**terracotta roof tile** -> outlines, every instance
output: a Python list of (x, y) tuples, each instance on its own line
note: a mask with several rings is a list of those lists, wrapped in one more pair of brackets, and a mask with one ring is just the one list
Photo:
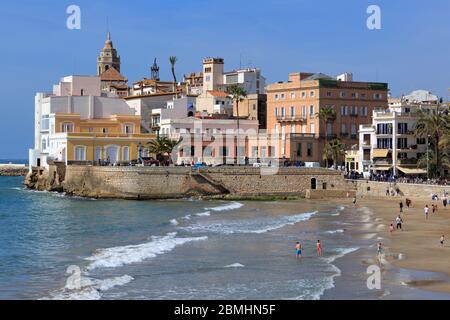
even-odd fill
[(213, 96), (218, 97), (228, 97), (228, 94), (226, 92), (214, 90), (208, 90), (207, 92)]
[(104, 81), (127, 81), (127, 79), (122, 75), (113, 67), (111, 67), (100, 75), (101, 80)]

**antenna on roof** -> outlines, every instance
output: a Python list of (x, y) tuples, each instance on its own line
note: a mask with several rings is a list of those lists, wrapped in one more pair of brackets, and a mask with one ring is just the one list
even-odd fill
[(240, 53), (240, 60), (239, 65), (239, 69), (242, 69), (242, 53)]

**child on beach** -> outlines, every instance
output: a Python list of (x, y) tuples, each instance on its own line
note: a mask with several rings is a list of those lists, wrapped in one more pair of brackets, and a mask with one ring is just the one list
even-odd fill
[(428, 205), (426, 205), (424, 209), (424, 214), (425, 212), (426, 219), (428, 219), (429, 209)]
[(441, 247), (444, 247), (444, 235), (442, 235), (440, 239), (440, 243)]
[(381, 242), (377, 244), (377, 254), (378, 258), (380, 258), (382, 254), (383, 248), (382, 249), (382, 244)]
[(296, 255), (297, 259), (301, 258), (302, 256), (302, 247), (300, 243), (301, 242), (297, 242), (295, 247), (296, 251)]
[(390, 224), (389, 229), (390, 234), (392, 234), (395, 230), (395, 228), (393, 224)]
[(321, 245), (320, 240), (317, 240), (317, 246), (316, 244), (317, 248), (317, 255), (320, 256), (322, 255), (322, 249)]

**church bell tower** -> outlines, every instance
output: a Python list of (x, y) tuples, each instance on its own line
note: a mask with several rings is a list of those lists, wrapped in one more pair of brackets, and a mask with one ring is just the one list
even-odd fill
[(110, 32), (108, 32), (104, 47), (101, 51), (98, 57), (97, 62), (97, 76), (99, 76), (106, 71), (111, 68), (116, 69), (120, 74), (120, 56), (118, 56), (117, 51), (113, 46), (111, 38)]

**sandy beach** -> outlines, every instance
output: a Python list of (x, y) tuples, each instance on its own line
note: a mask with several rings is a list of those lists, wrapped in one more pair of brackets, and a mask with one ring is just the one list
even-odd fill
[[(385, 199), (374, 200), (364, 199), (358, 200), (357, 207), (366, 207), (371, 209), (377, 222), (378, 227), (374, 231), (384, 240), (380, 240), (385, 248), (385, 258), (388, 263), (400, 268), (418, 271), (426, 271), (438, 273), (443, 275), (437, 279), (421, 278), (415, 279), (402, 284), (430, 291), (450, 293), (450, 207), (444, 208), (441, 200), (437, 201), (412, 200), (412, 205), (409, 209), (404, 206), (402, 215), (403, 223), (403, 230), (396, 231), (391, 234), (389, 230), (390, 223), (396, 225), (395, 220), (400, 211), (399, 204), (401, 200), (405, 205), (405, 198), (397, 197), (389, 197)], [(427, 203), (430, 209), (428, 220), (425, 219), (424, 208)], [(438, 204), (438, 212), (433, 214), (431, 208), (432, 203)], [(440, 236), (445, 234), (446, 240), (442, 248), (440, 244)]]

